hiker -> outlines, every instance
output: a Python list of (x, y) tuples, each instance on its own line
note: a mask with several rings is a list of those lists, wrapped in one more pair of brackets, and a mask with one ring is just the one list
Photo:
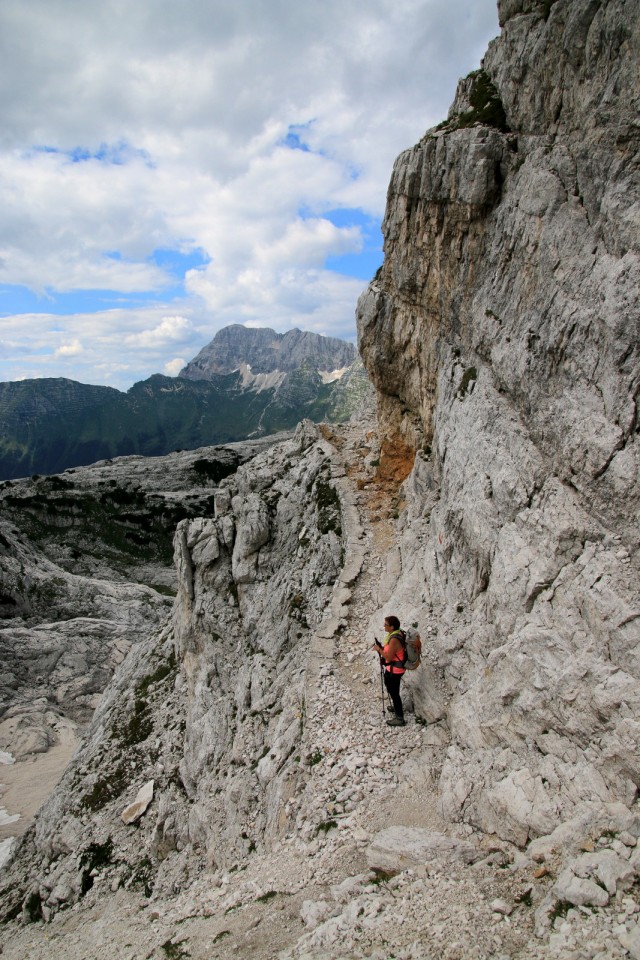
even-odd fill
[(372, 648), (380, 656), (381, 670), (384, 664), (384, 684), (394, 707), (387, 710), (394, 712), (395, 716), (387, 720), (387, 724), (391, 726), (405, 726), (403, 706), (400, 694), (400, 685), (404, 672), (405, 648), (401, 638), (400, 621), (396, 616), (387, 616), (384, 621), (385, 637), (384, 646), (376, 640)]

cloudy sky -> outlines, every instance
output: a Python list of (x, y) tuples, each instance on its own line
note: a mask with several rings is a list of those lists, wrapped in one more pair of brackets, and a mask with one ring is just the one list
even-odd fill
[(60, 376), (124, 389), (155, 372), (173, 375), (222, 327), (232, 323), (269, 326), (281, 332), (296, 327), (354, 340), (356, 299), (382, 260), (380, 225), (393, 159), (447, 114), (458, 78), (477, 68), (489, 40), (498, 33), (495, 0), (102, 0), (1, 0), (0, 21), (0, 380)]

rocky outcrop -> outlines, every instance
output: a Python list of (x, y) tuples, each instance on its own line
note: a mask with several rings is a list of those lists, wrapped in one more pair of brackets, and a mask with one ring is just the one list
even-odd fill
[[(131, 456), (99, 461), (87, 467), (70, 468), (61, 475), (38, 477), (0, 484), (0, 509), (4, 518), (20, 530), (20, 540), (32, 545), (69, 573), (102, 580), (133, 581), (175, 593), (176, 579), (173, 563), (173, 536), (179, 520), (205, 515), (213, 510), (214, 490), (223, 478), (235, 472), (238, 466), (275, 441), (271, 438), (215, 447), (209, 446), (192, 451), (176, 451), (164, 457)], [(0, 617), (39, 615), (37, 591), (16, 578), (11, 578), (0, 558)], [(55, 590), (56, 580), (51, 579), (49, 593)], [(74, 599), (72, 608), (77, 615), (78, 607)], [(19, 542), (16, 535), (8, 541)]]
[(562, 821), (618, 800), (632, 807), (640, 781), (637, 759), (640, 734), (637, 649), (640, 640), (638, 391), (639, 293), (637, 127), (639, 24), (628, 3), (582, 0), (500, 3), (502, 35), (491, 44), (481, 72), (461, 83), (449, 119), (396, 161), (384, 225), (386, 262), (358, 304), (360, 351), (378, 391), (382, 463), (406, 445), (417, 451), (414, 469), (406, 485), (407, 511), (401, 522), (401, 568), (391, 602), (410, 620), (427, 622), (432, 608), (437, 627), (435, 647), (449, 690), (448, 722), (453, 739), (440, 781), (441, 810), (449, 819), (466, 821), (521, 845), (555, 830)]
[[(32, 703), (41, 702), (40, 714), (53, 709), (83, 723), (89, 719), (115, 669), (138, 637), (154, 629), (167, 617), (171, 601), (149, 588), (137, 584), (95, 579), (68, 573), (34, 548), (17, 529), (3, 523), (0, 527), (0, 571), (5, 618), (0, 629), (0, 652), (3, 668), (0, 678), (0, 720), (9, 715), (33, 714)], [(24, 752), (2, 736), (2, 748), (19, 754)]]
[(242, 463), (275, 441), (262, 441), (174, 454), (164, 458), (129, 457), (68, 471), (64, 476), (44, 477), (4, 484), (0, 489), (0, 508), (7, 521), (0, 521), (0, 749), (10, 764), (2, 770), (0, 796), (10, 819), (0, 815), (0, 846), (27, 828), (39, 806), (52, 790), (72, 754), (77, 739), (91, 719), (114, 673), (132, 647), (158, 632), (169, 616), (177, 585), (173, 562), (173, 535), (177, 521), (212, 511), (216, 485)]
[[(256, 850), (268, 849), (296, 820), (286, 805), (306, 775), (302, 741), (305, 724), (305, 686), (314, 672), (307, 669), (316, 643), (339, 627), (341, 604), (331, 605), (332, 591), (343, 560), (342, 510), (331, 467), (330, 447), (311, 423), (301, 424), (294, 438), (263, 453), (221, 483), (215, 494), (215, 510), (211, 517), (179, 523), (175, 539), (175, 559), (179, 585), (171, 623), (139, 643), (124, 662), (100, 704), (86, 742), (49, 803), (41, 811), (35, 832), (26, 836), (12, 868), (14, 877), (30, 876), (30, 889), (4, 890), (18, 911), (30, 897), (43, 917), (82, 897), (91, 885), (87, 865), (97, 855), (107, 858), (113, 884), (142, 884), (160, 891), (177, 889), (204, 867), (231, 868)], [(142, 817), (134, 842), (121, 817), (138, 808), (140, 787), (153, 781), (154, 818)], [(329, 630), (313, 640), (325, 620)]]

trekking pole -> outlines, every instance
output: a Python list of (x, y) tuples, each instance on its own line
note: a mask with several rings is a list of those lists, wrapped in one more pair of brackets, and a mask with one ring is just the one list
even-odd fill
[(381, 647), (376, 638), (374, 644), (371, 649), (377, 653), (379, 657), (380, 668), (381, 688), (382, 708), (383, 718), (385, 715), (384, 690), (384, 664), (383, 659), (380, 653)]

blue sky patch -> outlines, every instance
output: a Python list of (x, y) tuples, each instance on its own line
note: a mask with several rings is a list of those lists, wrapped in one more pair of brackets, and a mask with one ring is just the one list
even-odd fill
[[(37, 293), (21, 286), (4, 285), (0, 287), (0, 317), (24, 314), (52, 314), (62, 316), (120, 308), (138, 308), (158, 301), (157, 292), (125, 293), (109, 290), (85, 290), (62, 292), (48, 290), (43, 293)], [(171, 288), (167, 291), (163, 290), (163, 297), (171, 294)], [(181, 284), (176, 295), (182, 294)]]
[(189, 270), (201, 268), (207, 265), (211, 259), (201, 247), (185, 252), (169, 248), (157, 248), (149, 259), (161, 269), (173, 276), (183, 279)]
[(365, 281), (371, 280), (382, 263), (383, 259), (382, 250), (369, 249), (357, 254), (348, 254), (327, 258), (325, 265), (327, 269)]
[[(116, 290), (98, 289), (67, 291), (56, 291), (48, 288), (43, 292), (37, 292), (20, 285), (0, 284), (0, 317), (21, 314), (54, 314), (63, 316), (78, 313), (91, 313), (98, 310), (137, 308), (159, 302), (157, 290), (124, 293)], [(184, 281), (187, 271), (205, 266), (211, 260), (201, 248), (186, 252), (159, 247), (148, 259), (166, 274), (168, 282), (162, 289), (162, 301), (185, 296)], [(108, 259), (120, 262), (125, 260), (119, 251), (108, 251), (103, 255)]]
[(91, 161), (97, 161), (106, 165), (113, 165), (122, 166), (135, 159), (143, 160), (146, 166), (154, 169), (155, 165), (150, 156), (146, 151), (134, 147), (125, 140), (112, 144), (102, 143), (98, 148), (93, 150), (79, 145), (69, 151), (47, 145), (38, 145), (32, 148), (32, 152), (58, 155), (67, 159), (73, 163), (85, 163)]
[(304, 124), (290, 125), (286, 134), (279, 142), (279, 144), (288, 148), (305, 152), (312, 152), (305, 139), (305, 132), (308, 131), (314, 121), (310, 121)]
[(338, 228), (353, 227), (359, 227), (363, 240), (363, 247), (361, 252), (329, 257), (325, 264), (326, 268), (359, 279), (367, 281), (372, 278), (383, 261), (381, 225), (380, 220), (365, 214), (357, 208), (343, 208), (326, 212), (322, 215)]

